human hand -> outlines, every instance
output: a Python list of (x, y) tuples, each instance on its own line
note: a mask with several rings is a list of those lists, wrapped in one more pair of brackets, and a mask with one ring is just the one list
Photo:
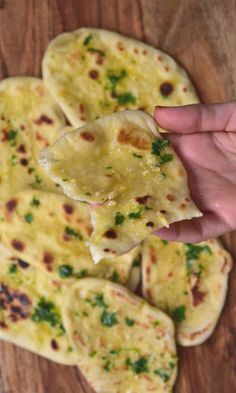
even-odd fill
[(173, 108), (157, 107), (154, 114), (155, 119), (160, 126), (170, 131), (170, 134), (165, 134), (182, 160), (187, 172), (191, 197), (203, 214), (202, 217), (178, 222), (170, 225), (170, 227), (156, 232), (162, 239), (189, 242), (197, 242), (221, 235), (236, 228), (236, 101), (221, 104), (203, 105), (199, 104)]

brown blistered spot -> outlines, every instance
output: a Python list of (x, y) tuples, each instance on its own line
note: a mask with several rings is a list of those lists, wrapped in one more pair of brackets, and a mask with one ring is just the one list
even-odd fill
[(168, 72), (170, 70), (168, 66), (163, 67), (166, 69), (164, 70)]
[(28, 173), (30, 174), (34, 172), (34, 168), (28, 168)]
[(154, 223), (150, 221), (146, 223), (146, 226), (152, 228), (154, 227)]
[(39, 132), (36, 132), (36, 139), (40, 141), (43, 141), (45, 146), (48, 146), (49, 144), (48, 140), (42, 136)]
[(59, 346), (56, 340), (54, 339), (51, 340), (51, 345), (52, 349), (56, 351), (57, 350), (59, 349)]
[(152, 295), (150, 289), (146, 289), (146, 295), (148, 302), (152, 304)]
[(179, 168), (178, 172), (179, 176), (184, 176), (185, 174), (185, 172), (183, 168)]
[(5, 329), (8, 328), (7, 324), (5, 322), (1, 321), (0, 322), (0, 327), (1, 329)]
[(5, 129), (2, 130), (3, 135), (1, 139), (1, 141), (6, 142), (4, 141), (8, 141), (8, 131)]
[(28, 164), (28, 160), (24, 158), (23, 157), (20, 161), (21, 165), (23, 166), (27, 166)]
[(93, 142), (95, 139), (94, 135), (91, 133), (87, 131), (84, 131), (80, 133), (80, 137), (89, 142)]
[(142, 197), (138, 197), (134, 199), (140, 204), (144, 205), (148, 202), (150, 201), (151, 197), (150, 195), (146, 195)]
[(200, 335), (201, 335), (206, 332), (209, 328), (209, 325), (206, 326), (206, 327), (199, 331), (192, 333), (188, 336), (186, 337), (189, 337), (190, 340), (193, 340)]
[(151, 246), (150, 245), (149, 252), (150, 259), (153, 265), (154, 264), (155, 264), (157, 260), (156, 253), (155, 254), (155, 249)]
[(109, 239), (113, 239), (117, 238), (117, 234), (115, 230), (111, 228), (112, 229), (109, 229), (105, 232), (103, 236), (109, 238)]
[(173, 195), (169, 194), (165, 197), (170, 201), (174, 201), (175, 199), (175, 197)]
[(180, 206), (181, 209), (185, 209), (186, 208), (186, 204), (184, 203), (183, 202)]
[(116, 45), (118, 50), (123, 51), (124, 50), (124, 46), (122, 42), (118, 41)]
[(162, 56), (158, 55), (157, 58), (158, 61), (162, 62), (163, 60)]
[(98, 65), (102, 65), (104, 60), (103, 61), (103, 57), (102, 56), (98, 54), (96, 57), (96, 64)]
[(139, 52), (138, 48), (134, 48), (134, 53), (138, 54)]
[(146, 269), (146, 274), (149, 275), (150, 275), (151, 271), (150, 267), (149, 265)]
[(91, 226), (87, 226), (86, 229), (87, 235), (90, 237), (93, 231), (93, 227)]
[(1, 119), (3, 122), (5, 119), (5, 118), (2, 114)]
[(90, 70), (89, 72), (89, 76), (90, 78), (95, 80), (96, 79), (98, 78), (98, 71), (94, 70)]
[(115, 255), (116, 255), (116, 252), (115, 251), (108, 248), (106, 248), (102, 251), (111, 253)]
[(169, 96), (173, 91), (173, 85), (171, 83), (167, 82), (163, 82), (160, 86), (160, 91), (163, 96)]
[(6, 203), (6, 209), (10, 212), (14, 211), (17, 205), (17, 203), (18, 203), (16, 198), (14, 198), (10, 200)]
[(24, 242), (23, 244), (20, 240), (14, 239), (13, 239), (11, 243), (12, 247), (18, 251), (22, 252), (23, 251), (25, 247)]
[(182, 91), (183, 89), (183, 92), (187, 92), (188, 91), (187, 87), (183, 87)]
[(25, 126), (23, 125), (21, 125), (20, 128), (23, 132), (25, 130)]
[(161, 210), (160, 211), (161, 214), (166, 214), (167, 212), (167, 211), (163, 209)]
[(7, 285), (3, 284), (1, 284), (0, 289), (0, 302), (1, 308), (3, 308), (8, 315), (8, 318), (13, 321), (17, 321), (28, 317), (30, 313), (30, 306), (32, 305), (31, 301), (28, 296), (28, 295), (18, 290), (14, 290), (12, 291)]
[(86, 119), (84, 116), (80, 116), (80, 120), (83, 121), (87, 120)]
[(24, 144), (20, 144), (16, 150), (17, 152), (25, 154), (23, 153), (26, 153), (26, 150)]
[(185, 198), (186, 203), (187, 202), (190, 202), (190, 199), (189, 198)]
[(38, 119), (33, 122), (38, 125), (42, 125), (43, 123), (46, 124), (50, 125), (53, 124), (53, 120), (46, 115), (42, 114)]
[(200, 292), (198, 283), (191, 288), (191, 289), (193, 304), (194, 308), (203, 302), (206, 295), (206, 292), (201, 291)]
[(137, 128), (133, 127), (128, 127), (130, 128), (124, 128), (120, 129), (118, 136), (118, 142), (122, 144), (132, 145), (134, 147), (138, 149), (144, 150), (148, 150), (150, 149), (151, 141), (150, 137), (141, 130)]
[(73, 214), (74, 210), (74, 207), (72, 205), (68, 204), (63, 204), (63, 208), (67, 215), (68, 214), (70, 215)]
[(142, 106), (138, 108), (138, 110), (145, 111), (146, 109), (146, 107), (144, 106)]
[(30, 265), (28, 265), (30, 264), (21, 259), (18, 259), (18, 264), (22, 269), (26, 269), (29, 268)]
[(49, 252), (45, 251), (47, 252), (44, 252), (43, 258), (43, 262), (44, 262), (48, 271), (52, 271), (52, 266), (51, 266), (54, 260), (54, 256)]
[(79, 107), (80, 112), (83, 113), (84, 113), (84, 105), (82, 104), (80, 104)]
[(66, 241), (70, 241), (71, 239), (71, 237), (65, 234), (63, 236), (63, 240)]
[(143, 55), (147, 55), (147, 50), (145, 50), (147, 49), (143, 50), (143, 53), (142, 51)]

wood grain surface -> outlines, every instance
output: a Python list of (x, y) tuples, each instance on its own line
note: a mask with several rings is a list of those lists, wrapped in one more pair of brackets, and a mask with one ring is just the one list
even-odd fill
[[(191, 76), (203, 101), (210, 102), (229, 100), (236, 97), (236, 0), (78, 0), (0, 0), (0, 79), (10, 76), (23, 75), (31, 75), (40, 76), (41, 72), (40, 62), (48, 42), (59, 33), (85, 26), (106, 28), (117, 31), (144, 41), (166, 51), (177, 59), (187, 70)], [(225, 308), (216, 330), (212, 336), (206, 343), (195, 348), (184, 349), (179, 347), (180, 364), (178, 381), (175, 389), (175, 393), (236, 393), (236, 276), (234, 268), (230, 280), (230, 287)], [(60, 366), (9, 344), (0, 343), (0, 393), (93, 393), (77, 368)], [(232, 233), (224, 236), (224, 243), (236, 258), (236, 235)]]

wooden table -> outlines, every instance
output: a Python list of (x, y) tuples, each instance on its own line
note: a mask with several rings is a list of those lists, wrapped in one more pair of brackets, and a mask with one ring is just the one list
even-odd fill
[[(146, 42), (162, 49), (174, 56), (189, 72), (203, 101), (208, 102), (222, 101), (235, 98), (236, 92), (236, 0), (228, 0), (98, 0), (0, 0), (0, 78), (17, 75), (40, 75), (40, 62), (48, 42), (60, 32), (76, 29), (83, 26), (100, 27), (118, 31)], [(179, 375), (175, 391), (177, 393), (232, 393), (236, 391), (236, 273), (232, 270), (226, 306), (216, 330), (210, 339), (204, 344), (195, 348), (187, 349), (179, 348), (180, 362)], [(60, 366), (9, 344), (0, 344), (0, 393), (88, 393), (92, 391), (76, 368)], [(225, 244), (235, 257), (236, 255), (236, 234), (229, 234), (224, 237)]]

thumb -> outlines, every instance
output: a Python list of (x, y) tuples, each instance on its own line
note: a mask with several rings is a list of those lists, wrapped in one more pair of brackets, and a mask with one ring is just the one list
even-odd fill
[(154, 113), (154, 117), (158, 125), (172, 132), (187, 133), (221, 131), (236, 132), (236, 101), (232, 101), (220, 104), (211, 104), (205, 105), (201, 104), (197, 104), (175, 107), (156, 107)]

